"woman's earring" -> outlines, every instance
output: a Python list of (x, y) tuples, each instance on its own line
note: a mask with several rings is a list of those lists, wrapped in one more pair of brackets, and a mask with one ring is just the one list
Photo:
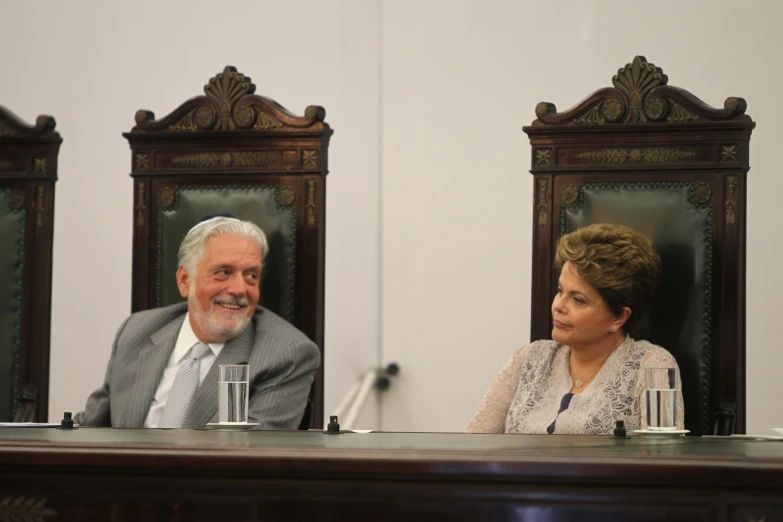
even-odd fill
[(614, 327), (610, 327), (610, 331), (611, 333), (615, 333), (617, 331), (617, 327), (613, 326)]

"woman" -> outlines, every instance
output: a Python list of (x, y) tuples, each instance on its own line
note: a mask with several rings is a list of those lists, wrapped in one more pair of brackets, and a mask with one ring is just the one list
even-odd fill
[[(667, 350), (645, 341), (636, 341), (628, 335), (643, 315), (657, 286), (661, 262), (647, 237), (623, 226), (602, 224), (589, 226), (563, 236), (558, 243), (555, 264), (561, 271), (557, 293), (552, 304), (553, 327), (551, 340), (537, 341), (518, 350), (500, 372), (483, 399), (466, 431), (477, 433), (505, 433), (612, 434), (616, 420), (623, 420), (628, 431), (646, 428), (645, 367), (676, 367), (677, 363)], [(678, 395), (676, 427), (683, 428), (684, 410), (681, 391)]]

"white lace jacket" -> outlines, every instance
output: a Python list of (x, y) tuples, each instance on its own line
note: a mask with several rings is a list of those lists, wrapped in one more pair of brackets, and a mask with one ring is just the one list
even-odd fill
[[(551, 340), (535, 342), (518, 350), (501, 370), (484, 397), (466, 431), (475, 433), (512, 433), (547, 434), (547, 428), (557, 418), (554, 434), (612, 434), (616, 420), (624, 420), (627, 431), (646, 428), (645, 367), (678, 367), (669, 351), (645, 341), (636, 341), (628, 337), (609, 357), (592, 382), (579, 394), (574, 395), (568, 408), (558, 416), (561, 400), (571, 389), (573, 384), (569, 371), (570, 348)], [(680, 391), (677, 403), (677, 427), (682, 430), (684, 422), (684, 406)]]

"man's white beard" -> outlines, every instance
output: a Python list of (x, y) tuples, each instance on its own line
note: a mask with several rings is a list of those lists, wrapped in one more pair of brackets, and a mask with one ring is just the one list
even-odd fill
[(209, 310), (204, 310), (196, 298), (194, 285), (191, 286), (188, 296), (189, 309), (192, 311), (196, 321), (205, 332), (212, 337), (217, 339), (217, 342), (225, 342), (241, 334), (247, 326), (252, 316), (253, 315), (246, 315), (236, 316), (233, 321), (228, 317), (222, 319), (218, 317), (217, 301), (247, 306), (249, 302), (248, 298), (222, 297), (218, 296), (212, 299)]

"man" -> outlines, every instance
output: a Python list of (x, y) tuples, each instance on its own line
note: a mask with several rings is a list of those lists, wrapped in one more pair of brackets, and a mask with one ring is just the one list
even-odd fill
[(255, 224), (228, 217), (214, 217), (198, 224), (189, 231), (179, 249), (176, 279), (179, 290), (186, 303), (135, 313), (125, 320), (116, 334), (104, 384), (89, 397), (84, 411), (76, 415), (76, 422), (91, 426), (170, 428), (203, 428), (208, 422), (218, 422), (218, 364), (248, 364), (250, 391), (248, 412), (249, 422), (259, 423), (259, 429), (297, 429), (301, 420), (315, 372), (320, 363), (320, 353), (316, 345), (293, 326), (272, 312), (257, 305), (260, 293), (259, 286), (263, 260), (268, 250), (266, 236)]

